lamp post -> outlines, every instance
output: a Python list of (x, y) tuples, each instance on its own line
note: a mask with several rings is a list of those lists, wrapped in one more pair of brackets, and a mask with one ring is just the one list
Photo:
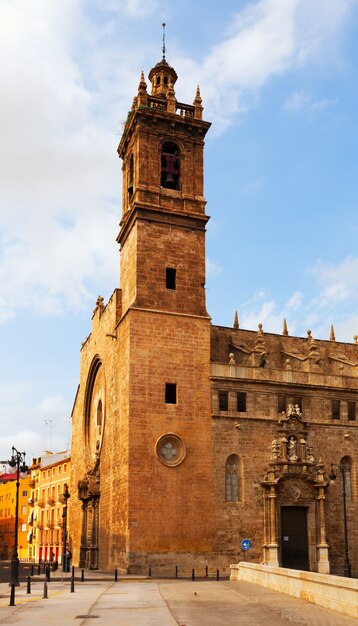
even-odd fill
[(12, 552), (10, 575), (10, 586), (19, 586), (19, 568), (18, 545), (18, 529), (19, 497), (20, 473), (27, 473), (28, 467), (25, 462), (25, 452), (20, 452), (12, 445), (12, 454), (11, 458), (8, 462), (8, 465), (12, 468), (16, 468), (16, 490), (15, 513), (14, 543), (13, 545)]
[(342, 484), (342, 491), (341, 489), (342, 497), (343, 510), (344, 532), (344, 564), (343, 566), (344, 576), (351, 577), (351, 565), (349, 559), (348, 531), (347, 524), (346, 499), (346, 474), (349, 469), (348, 461), (347, 463), (342, 459), (339, 465), (331, 464), (331, 473), (329, 474), (329, 478), (331, 482), (336, 480), (339, 472), (340, 472)]
[(62, 500), (64, 504), (62, 516), (63, 518), (63, 530), (62, 553), (62, 573), (67, 572), (68, 568), (67, 565), (67, 520), (68, 500), (70, 496), (67, 483), (64, 483), (64, 486)]

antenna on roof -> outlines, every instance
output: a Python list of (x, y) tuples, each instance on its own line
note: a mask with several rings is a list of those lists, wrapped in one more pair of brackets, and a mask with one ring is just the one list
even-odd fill
[(166, 23), (164, 22), (162, 23), (163, 33), (163, 41), (162, 48), (163, 56), (163, 60), (165, 60), (166, 47), (165, 44), (165, 31)]

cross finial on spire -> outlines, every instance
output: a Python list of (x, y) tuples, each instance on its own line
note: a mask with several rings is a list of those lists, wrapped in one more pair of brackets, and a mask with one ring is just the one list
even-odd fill
[(166, 47), (165, 44), (165, 31), (166, 23), (164, 22), (162, 23), (163, 33), (163, 42), (162, 46), (163, 60), (165, 60)]

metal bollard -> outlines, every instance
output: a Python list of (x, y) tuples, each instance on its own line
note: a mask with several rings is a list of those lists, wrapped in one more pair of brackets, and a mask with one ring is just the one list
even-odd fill
[(217, 569), (216, 578), (217, 581), (219, 581), (219, 569)]
[(84, 582), (85, 579), (84, 574), (84, 569), (82, 569), (81, 572), (81, 582)]
[(50, 576), (51, 578), (50, 571), (50, 566), (48, 563), (45, 568), (45, 573), (46, 581), (49, 582), (50, 582)]
[(11, 584), (10, 587), (10, 601), (9, 606), (15, 606), (15, 584)]
[(115, 569), (115, 574), (114, 579), (116, 583), (118, 580), (118, 571), (119, 570)]
[(44, 583), (43, 598), (43, 599), (47, 599), (48, 597), (48, 591), (47, 582), (45, 579)]
[(206, 566), (206, 571), (205, 576), (208, 577), (208, 566)]
[(38, 569), (37, 574), (40, 575), (41, 571), (41, 565), (42, 564), (38, 563)]
[(152, 575), (151, 564), (149, 567), (149, 572), (148, 573), (150, 578)]
[(31, 578), (29, 575), (27, 578), (27, 594), (31, 594)]
[(192, 569), (192, 581), (196, 580), (195, 579), (195, 571), (196, 570)]
[(177, 579), (178, 575), (178, 566), (176, 566), (175, 571), (175, 576)]
[(74, 566), (72, 566), (71, 581), (71, 588), (70, 590), (72, 594), (75, 590), (74, 588), (75, 578), (75, 570)]

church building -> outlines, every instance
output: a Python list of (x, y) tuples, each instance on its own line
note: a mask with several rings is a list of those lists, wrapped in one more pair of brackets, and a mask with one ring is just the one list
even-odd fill
[(107, 304), (99, 296), (92, 316), (92, 331), (81, 348), (80, 381), (72, 415), (73, 422), (70, 524), (74, 564), (94, 569), (124, 569), (130, 573), (174, 573), (176, 565), (181, 572), (209, 568), (228, 572), (229, 564), (244, 559), (240, 541), (250, 538), (249, 560), (325, 573), (358, 573), (358, 494), (356, 476), (358, 437), (358, 337), (351, 344), (336, 342), (333, 327), (329, 340), (316, 340), (308, 330), (306, 338), (290, 336), (285, 321), (281, 335), (264, 332), (261, 323), (256, 331), (240, 329), (236, 314), (231, 328), (213, 325), (205, 300), (205, 234), (208, 218), (203, 187), (203, 144), (211, 123), (205, 121), (199, 87), (192, 105), (177, 101), (175, 89), (177, 74), (166, 60), (164, 50), (162, 59), (149, 72), (149, 90), (143, 73), (118, 147), (123, 179), (122, 215), (117, 240), (120, 246), (120, 288), (116, 288)]

